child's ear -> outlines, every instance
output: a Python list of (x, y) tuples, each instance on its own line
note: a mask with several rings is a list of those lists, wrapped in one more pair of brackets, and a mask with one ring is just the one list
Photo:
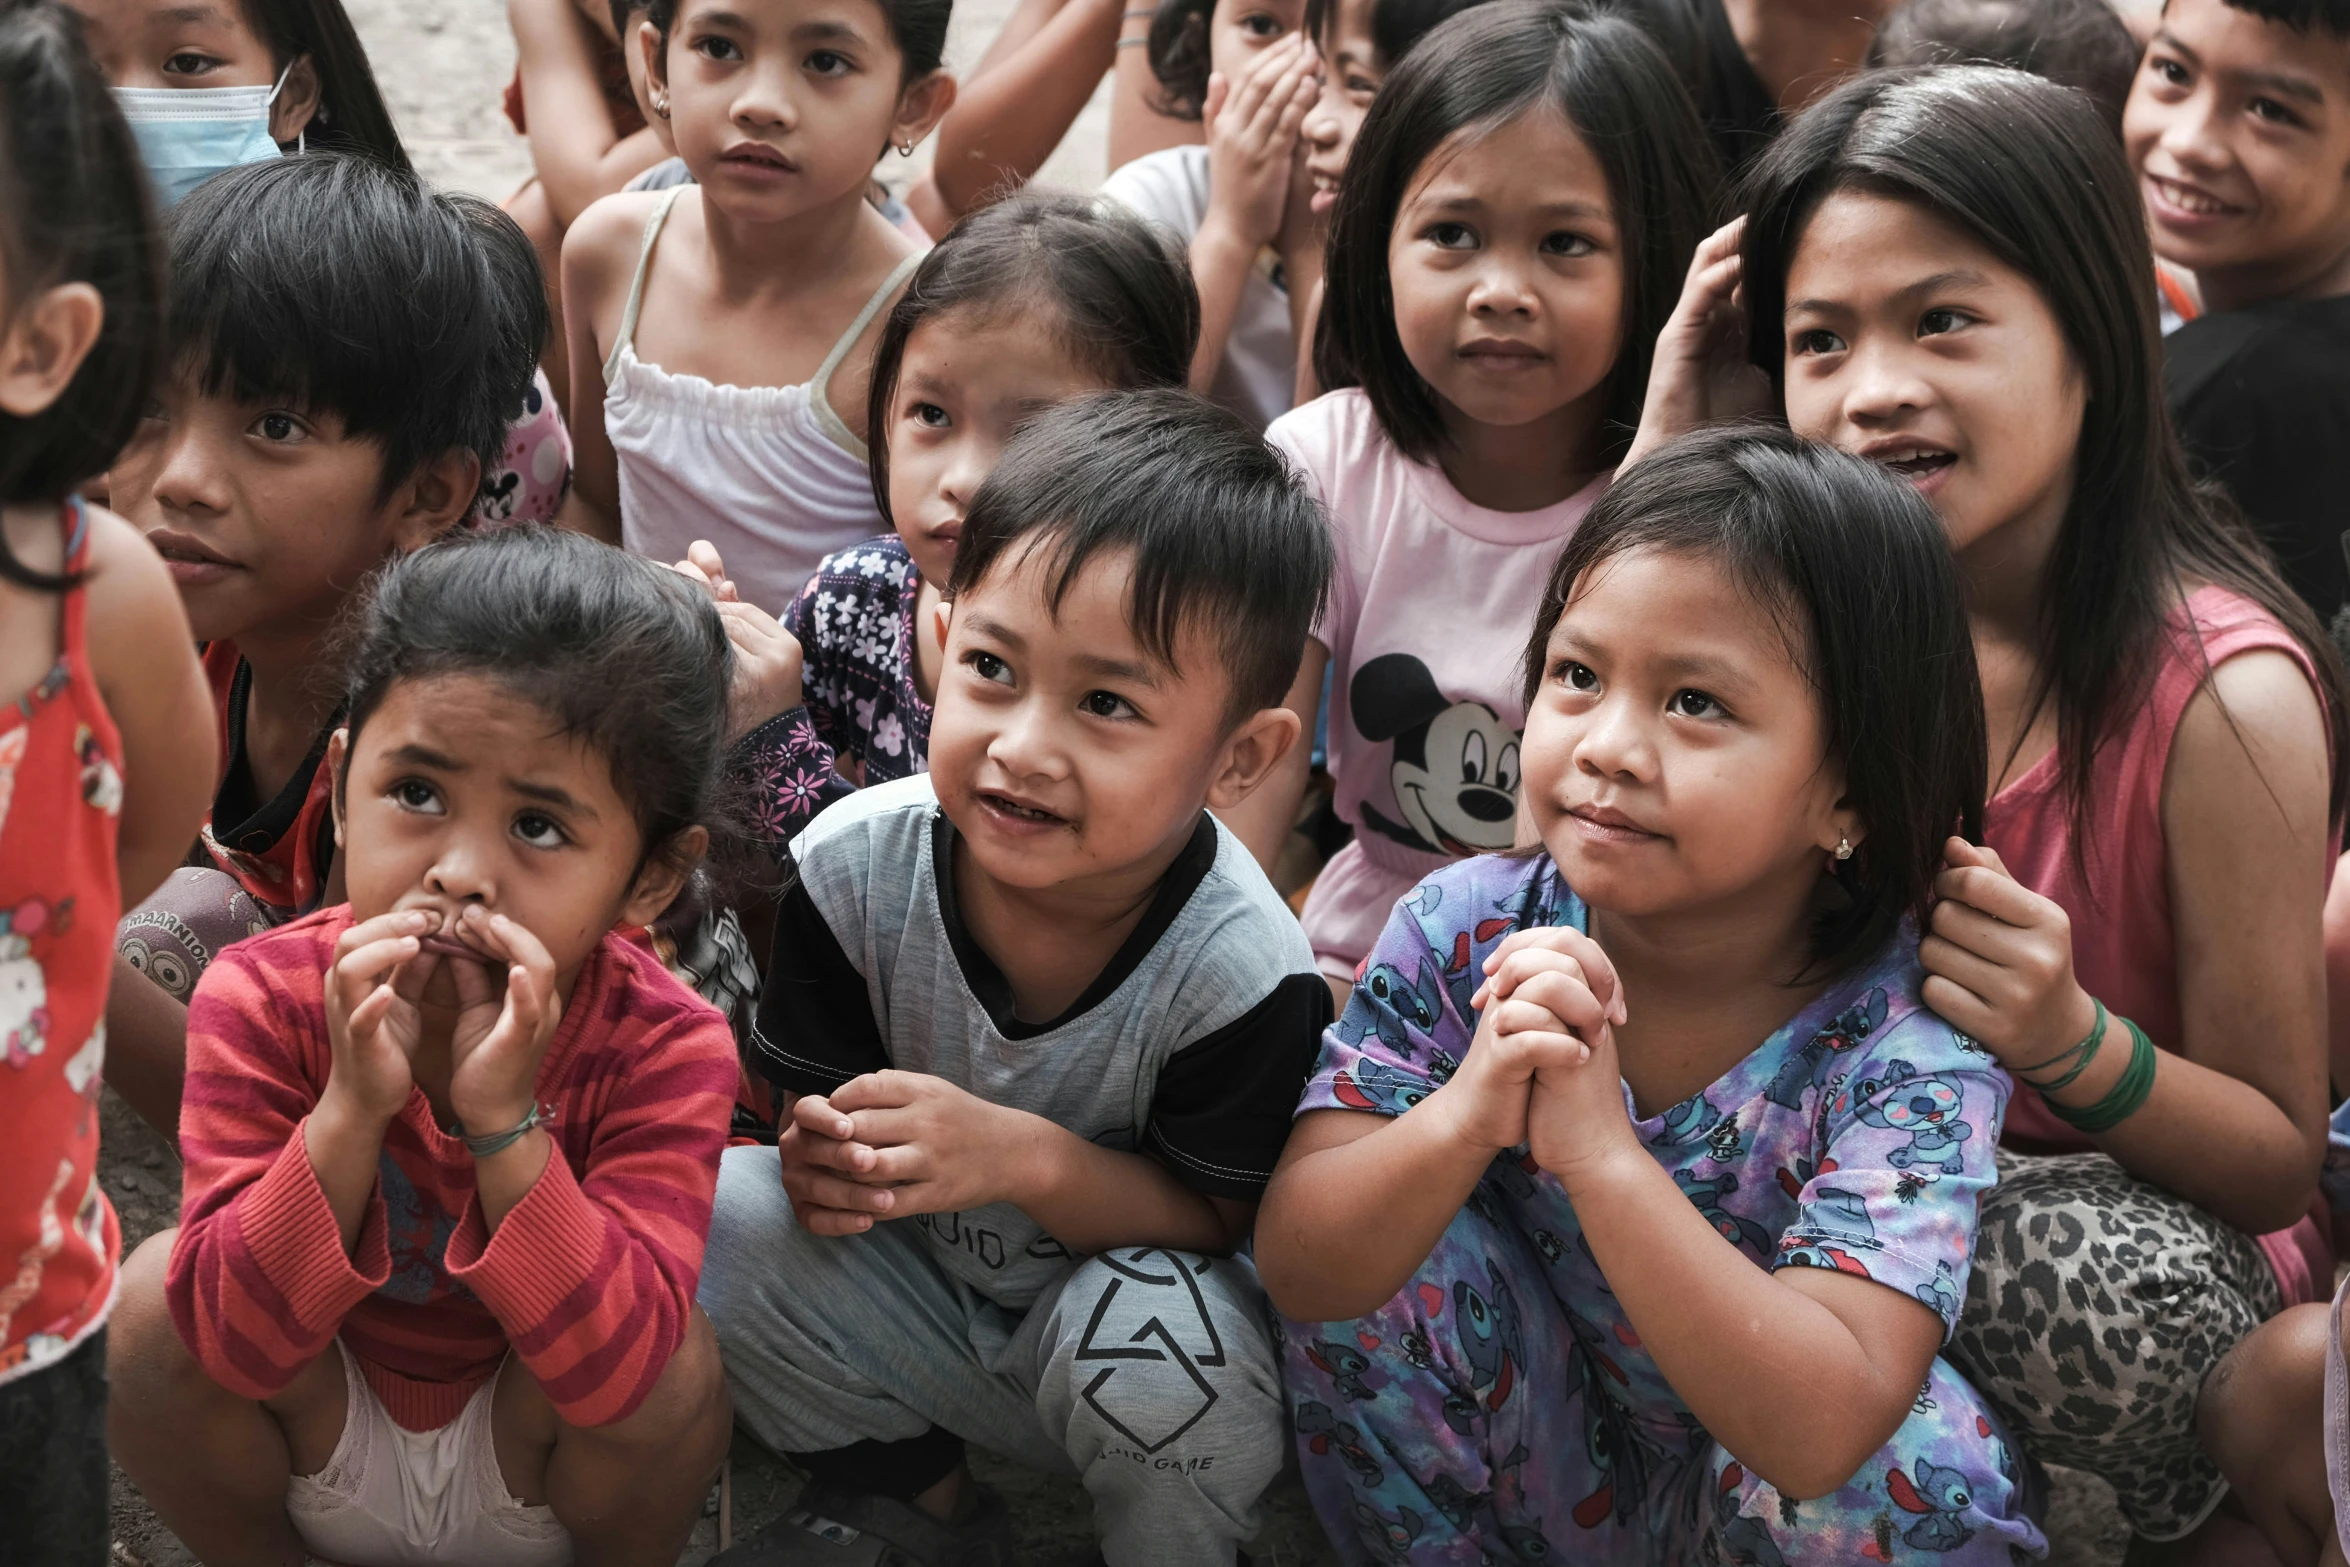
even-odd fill
[(0, 335), (0, 410), (23, 420), (37, 416), (63, 395), (100, 333), (104, 312), (103, 300), (94, 285), (76, 281), (49, 288), (26, 305)]
[(331, 782), (330, 803), (334, 841), (340, 860), (340, 852), (345, 846), (345, 831), (347, 775), (346, 771), (349, 755), (349, 728), (345, 725), (336, 728), (330, 735), (324, 761)]
[(657, 111), (665, 120), (667, 116), (667, 87), (665, 52), (659, 31), (649, 19), (640, 19), (632, 41), (643, 63), (646, 81), (652, 89)]
[(428, 462), (397, 493), (393, 504), (399, 508), (389, 544), (397, 552), (406, 553), (430, 544), (454, 528), (474, 505), (481, 481), (481, 461), (475, 452), (453, 449)]
[(653, 923), (674, 902), (690, 874), (708, 852), (709, 836), (707, 829), (698, 825), (686, 829), (659, 853), (648, 856), (633, 885), (617, 923), (626, 926), (645, 926)]
[(305, 54), (288, 68), (271, 108), (269, 132), (272, 139), (282, 144), (296, 142), (314, 119), (321, 104), (322, 90), (319, 73), (311, 57)]
[(1225, 811), (1237, 806), (1258, 788), (1301, 738), (1302, 726), (1299, 716), (1284, 705), (1257, 710), (1242, 721), (1226, 740), (1205, 802), (1212, 810)]
[(925, 139), (955, 103), (958, 91), (957, 80), (945, 70), (936, 70), (908, 85), (901, 93), (891, 135), (892, 145), (902, 150), (910, 148)]

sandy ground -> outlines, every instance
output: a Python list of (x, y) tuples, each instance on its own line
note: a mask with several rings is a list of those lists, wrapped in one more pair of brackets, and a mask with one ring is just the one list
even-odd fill
[[(513, 54), (502, 7), (491, 0), (347, 0), (396, 119), (420, 170), (437, 182), (499, 200), (512, 193), (531, 174), (527, 144), (513, 133), (499, 109), (499, 93), (512, 72)], [(126, 1251), (177, 1218), (179, 1165), (163, 1141), (109, 1093), (101, 1177), (122, 1218)], [(975, 1468), (1011, 1500), (1025, 1556), (1038, 1567), (1083, 1561), (1094, 1545), (1090, 1504), (1076, 1483), (975, 1454)], [(2086, 1477), (2059, 1472), (2051, 1505), (2052, 1560), (2068, 1567), (2118, 1567), (2124, 1539), (2106, 1487)], [(731, 1522), (738, 1539), (779, 1515), (798, 1490), (797, 1476), (739, 1434), (731, 1467)], [(1293, 1478), (1271, 1497), (1265, 1530), (1251, 1550), (1260, 1567), (1326, 1567), (1337, 1559), (1321, 1535)], [(114, 1488), (115, 1558), (124, 1567), (189, 1567), (195, 1560), (161, 1525), (118, 1471)], [(1090, 189), (1102, 179), (1107, 91), (1103, 91), (1039, 178), (1069, 188)], [(1010, 10), (1009, 0), (963, 0), (956, 8), (947, 48), (949, 67), (968, 68)], [(719, 1497), (716, 1493), (680, 1567), (699, 1567), (718, 1544)], [(892, 158), (878, 171), (895, 184), (927, 163), (927, 146), (909, 163)]]

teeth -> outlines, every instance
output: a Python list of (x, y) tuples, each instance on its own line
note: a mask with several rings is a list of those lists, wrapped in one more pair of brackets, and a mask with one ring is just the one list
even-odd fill
[(2157, 185), (2170, 205), (2195, 215), (2217, 215), (2228, 210), (2227, 205), (2202, 193), (2171, 181), (2158, 179)]

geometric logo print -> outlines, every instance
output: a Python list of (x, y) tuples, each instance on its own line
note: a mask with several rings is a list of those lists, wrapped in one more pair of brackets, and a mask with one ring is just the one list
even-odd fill
[[(1220, 1397), (1199, 1369), (1225, 1367), (1226, 1356), (1192, 1271), (1182, 1255), (1155, 1248), (1137, 1248), (1118, 1255), (1103, 1253), (1098, 1259), (1118, 1275), (1097, 1302), (1074, 1358), (1078, 1361), (1111, 1361), (1081, 1389), (1085, 1402), (1130, 1443), (1145, 1453), (1156, 1453), (1191, 1429)], [(1103, 1400), (1105, 1390), (1117, 1401), (1113, 1386), (1123, 1364), (1133, 1362), (1171, 1363), (1180, 1368), (1198, 1393), (1197, 1405), (1186, 1415), (1169, 1395), (1171, 1379), (1161, 1374), (1129, 1375), (1128, 1382), (1149, 1386), (1150, 1394), (1128, 1418), (1148, 1416), (1151, 1426), (1182, 1414), (1170, 1430), (1138, 1432)], [(1196, 1273), (1205, 1275), (1212, 1263), (1200, 1257)], [(1127, 1335), (1124, 1326), (1138, 1315), (1144, 1320)], [(1104, 1328), (1115, 1305), (1120, 1321)], [(1144, 1266), (1156, 1257), (1163, 1267)]]

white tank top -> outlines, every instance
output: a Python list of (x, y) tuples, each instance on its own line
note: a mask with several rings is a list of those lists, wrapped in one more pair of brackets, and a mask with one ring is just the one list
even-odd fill
[(836, 368), (919, 262), (919, 254), (904, 258), (859, 312), (806, 385), (744, 388), (668, 371), (635, 355), (633, 340), (654, 248), (671, 208), (686, 187), (667, 190), (647, 221), (617, 340), (604, 365), (606, 434), (616, 455), (623, 541), (628, 550), (664, 563), (681, 559), (694, 539), (707, 539), (718, 548), (742, 598), (780, 617), (828, 553), (889, 530), (874, 502), (864, 441), (845, 426), (828, 401), (828, 383)]

